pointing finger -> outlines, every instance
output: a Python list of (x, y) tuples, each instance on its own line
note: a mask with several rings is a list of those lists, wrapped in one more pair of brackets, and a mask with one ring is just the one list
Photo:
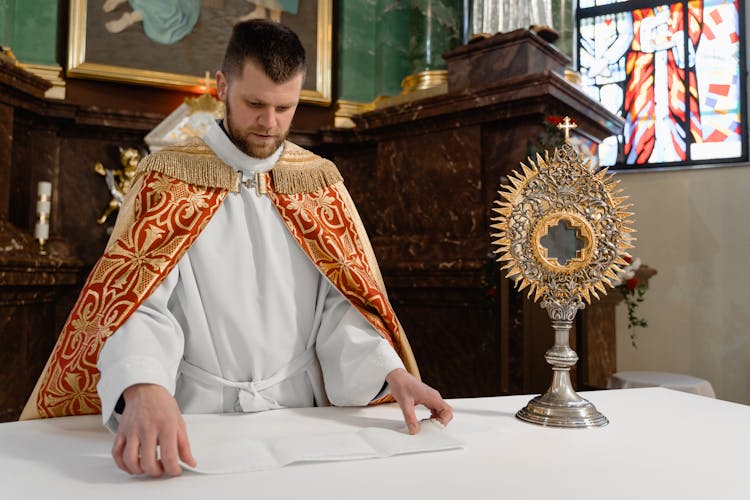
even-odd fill
[(125, 450), (126, 446), (126, 441), (124, 436), (118, 434), (115, 439), (113, 444), (112, 451), (112, 455), (117, 466), (122, 470), (126, 472), (129, 472), (128, 468), (123, 459), (123, 454)]
[(138, 438), (134, 435), (132, 435), (126, 440), (123, 455), (123, 461), (126, 471), (131, 474), (142, 474), (143, 472), (140, 464), (139, 455), (139, 448), (140, 444)]
[(183, 462), (191, 467), (196, 467), (197, 463), (195, 459), (192, 454), (190, 446), (188, 437), (186, 431), (183, 426), (178, 432), (177, 439), (177, 445), (179, 457)]
[(399, 402), (400, 408), (401, 408), (405, 423), (406, 423), (409, 433), (413, 435), (419, 431), (419, 425), (418, 421), (416, 417), (414, 405), (411, 399), (407, 399)]

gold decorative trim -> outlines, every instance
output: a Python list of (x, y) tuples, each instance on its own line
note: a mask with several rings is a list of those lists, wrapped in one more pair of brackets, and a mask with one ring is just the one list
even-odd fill
[[(167, 147), (146, 157), (139, 166), (136, 175), (136, 179), (148, 172), (155, 171), (197, 186), (225, 189), (234, 192), (240, 191), (241, 174), (218, 158), (202, 139), (194, 137), (180, 144)], [(285, 194), (304, 194), (318, 191), (343, 180), (335, 165), (331, 162), (287, 141), (280, 159), (271, 171), (275, 192)]]
[(13, 52), (10, 47), (6, 46), (0, 45), (0, 58), (7, 61), (13, 65), (18, 65), (20, 64), (18, 60)]
[(352, 128), (356, 126), (352, 118), (352, 117), (375, 109), (375, 100), (369, 103), (340, 99), (336, 101), (335, 122), (335, 128)]
[(201, 96), (193, 98), (186, 98), (184, 102), (187, 106), (191, 115), (198, 112), (205, 112), (214, 114), (218, 118), (223, 118), (225, 113), (225, 104), (210, 94), (202, 94)]
[(146, 157), (139, 165), (136, 178), (149, 172), (158, 172), (194, 185), (213, 188), (219, 188), (236, 192), (239, 191), (240, 174), (218, 158), (205, 144), (200, 138), (194, 137), (180, 144), (169, 146)]
[[(597, 240), (593, 229), (588, 221), (572, 211), (554, 211), (544, 216), (537, 222), (532, 231), (532, 250), (535, 256), (545, 269), (549, 271), (570, 274), (580, 270), (589, 265), (592, 259)], [(550, 230), (562, 222), (570, 228), (578, 231), (581, 239), (585, 242), (584, 247), (578, 251), (576, 256), (561, 264), (558, 259), (548, 255), (548, 249), (544, 246), (542, 239)]]
[(403, 79), (401, 86), (404, 94), (407, 94), (417, 90), (424, 90), (436, 87), (442, 84), (447, 84), (448, 78), (448, 74), (447, 70), (428, 70), (409, 75)]
[(332, 0), (318, 0), (317, 46), (316, 73), (316, 90), (303, 90), (301, 94), (301, 101), (326, 106), (330, 104), (332, 98), (331, 89), (332, 67)]
[(565, 68), (564, 74), (565, 80), (579, 86), (582, 85), (582, 77), (580, 73), (570, 68)]
[(271, 171), (273, 178), (275, 192), (283, 194), (301, 194), (312, 193), (343, 181), (339, 172), (333, 163), (293, 143), (286, 141), (284, 151), (277, 163)]

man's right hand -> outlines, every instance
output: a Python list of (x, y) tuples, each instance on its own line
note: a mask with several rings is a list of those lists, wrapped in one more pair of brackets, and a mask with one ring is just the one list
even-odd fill
[[(165, 473), (171, 476), (181, 475), (180, 460), (192, 467), (196, 467), (196, 462), (191, 453), (184, 421), (175, 400), (163, 386), (152, 384), (137, 384), (127, 388), (122, 394), (126, 403), (112, 449), (112, 455), (119, 468), (131, 474), (147, 474), (153, 477), (158, 477)], [(159, 448), (161, 459), (157, 459), (157, 444)]]

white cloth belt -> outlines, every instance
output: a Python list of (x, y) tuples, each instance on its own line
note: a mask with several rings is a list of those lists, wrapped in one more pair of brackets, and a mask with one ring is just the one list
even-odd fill
[(309, 348), (300, 355), (293, 359), (286, 365), (266, 379), (244, 382), (238, 382), (229, 380), (204, 370), (183, 360), (180, 365), (180, 372), (191, 379), (201, 382), (215, 382), (227, 387), (239, 389), (238, 399), (239, 409), (244, 412), (255, 412), (281, 408), (276, 401), (262, 394), (263, 391), (305, 371), (312, 365), (314, 358), (314, 348)]

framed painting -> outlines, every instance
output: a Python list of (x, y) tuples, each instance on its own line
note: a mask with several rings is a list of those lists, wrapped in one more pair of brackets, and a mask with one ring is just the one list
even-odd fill
[(214, 75), (221, 65), (224, 50), (234, 24), (240, 20), (252, 18), (266, 18), (282, 22), (297, 33), (307, 52), (308, 69), (301, 101), (325, 106), (331, 103), (332, 0), (70, 0), (70, 19), (66, 75), (70, 77), (114, 81), (200, 92), (215, 84)]

